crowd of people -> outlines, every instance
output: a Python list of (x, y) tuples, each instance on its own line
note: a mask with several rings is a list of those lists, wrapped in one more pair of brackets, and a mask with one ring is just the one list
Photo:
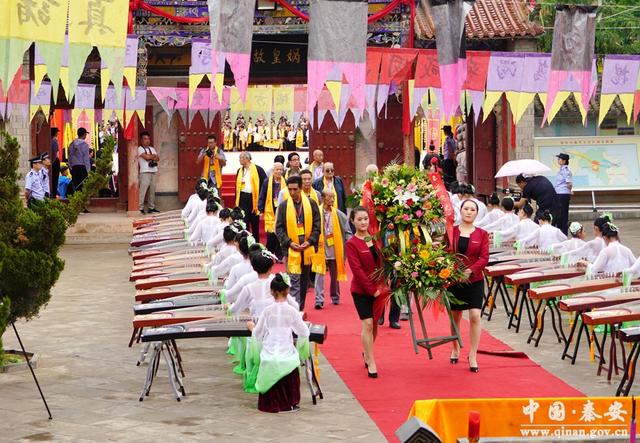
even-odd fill
[(300, 149), (308, 147), (308, 124), (305, 117), (301, 116), (297, 124), (290, 122), (286, 116), (282, 115), (277, 122), (273, 116), (268, 120), (261, 114), (254, 123), (252, 117), (245, 118), (242, 114), (237, 115), (234, 125), (228, 112), (223, 121), (223, 150), (228, 151), (238, 151), (283, 150), (287, 151)]

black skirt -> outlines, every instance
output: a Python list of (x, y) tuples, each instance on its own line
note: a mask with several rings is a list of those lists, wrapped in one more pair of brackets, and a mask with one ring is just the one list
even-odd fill
[(264, 394), (259, 394), (258, 401), (258, 409), (261, 411), (274, 413), (290, 411), (300, 403), (300, 381), (299, 368), (295, 368), (292, 372), (281, 379)]
[(455, 298), (464, 303), (460, 304), (451, 303), (451, 309), (457, 311), (473, 309), (481, 309), (482, 307), (484, 296), (484, 279), (473, 283), (462, 283), (451, 286), (449, 290)]
[(373, 308), (375, 300), (375, 297), (368, 295), (364, 295), (360, 294), (352, 293), (354, 304), (358, 313), (359, 318), (362, 320), (373, 318)]

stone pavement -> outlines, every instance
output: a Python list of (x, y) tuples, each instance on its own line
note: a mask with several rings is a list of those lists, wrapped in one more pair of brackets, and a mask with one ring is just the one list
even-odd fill
[[(28, 349), (40, 353), (41, 357), (37, 374), (53, 412), (54, 420), (49, 422), (29, 372), (0, 374), (0, 441), (151, 441), (155, 439), (190, 441), (298, 441), (317, 442), (341, 440), (375, 442), (384, 441), (384, 437), (325, 360), (321, 361), (322, 381), (325, 399), (313, 407), (306, 389), (302, 391), (302, 410), (297, 414), (274, 415), (260, 413), (256, 409), (257, 397), (243, 393), (240, 378), (232, 374), (223, 339), (205, 339), (186, 341), (181, 344), (186, 373), (185, 384), (188, 396), (179, 404), (172, 398), (163, 365), (149, 397), (141, 403), (137, 400), (145, 377), (146, 367), (135, 367), (138, 348), (128, 349), (126, 344), (130, 335), (133, 286), (128, 280), (131, 263), (124, 244), (108, 245), (70, 245), (62, 250), (67, 266), (54, 290), (53, 299), (38, 319), (17, 326)], [(539, 348), (526, 344), (527, 331), (507, 331), (505, 316), (498, 309), (492, 321), (482, 325), (492, 334), (514, 348), (525, 352), (535, 361), (587, 395), (607, 396), (615, 394), (617, 377), (611, 385), (595, 374), (596, 366), (588, 361), (588, 352), (584, 347), (576, 365), (560, 360), (561, 347), (553, 339), (552, 331), (546, 332)], [(640, 254), (640, 223), (636, 220), (620, 221), (623, 243)], [(18, 343), (9, 329), (4, 336), (6, 348), (16, 348)]]
[[(131, 264), (124, 245), (65, 246), (62, 253), (66, 268), (54, 290), (51, 302), (33, 322), (19, 324), (18, 329), (28, 350), (40, 353), (41, 358), (36, 372), (55, 419), (49, 422), (29, 371), (0, 375), (0, 441), (103, 441), (126, 442), (173, 441), (231, 441), (235, 442), (276, 441), (308, 442), (351, 441), (382, 442), (384, 437), (326, 361), (321, 360), (321, 380), (325, 398), (313, 407), (308, 391), (303, 384), (301, 411), (294, 414), (267, 414), (257, 411), (257, 396), (244, 393), (240, 378), (232, 373), (224, 339), (204, 339), (184, 341), (179, 345), (184, 358), (186, 397), (179, 404), (172, 396), (162, 363), (149, 397), (142, 402), (137, 401), (148, 367), (135, 367), (139, 347), (127, 348), (131, 325), (134, 287), (128, 280)], [(5, 348), (17, 348), (17, 341), (9, 329), (4, 336)]]

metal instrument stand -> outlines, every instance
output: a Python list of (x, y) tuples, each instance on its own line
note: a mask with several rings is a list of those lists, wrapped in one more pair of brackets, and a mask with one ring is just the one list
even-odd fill
[(48, 414), (48, 419), (52, 421), (52, 415), (39, 383), (30, 361), (27, 353), (18, 332), (14, 322), (10, 321), (11, 324), (20, 346), (24, 357), (26, 361), (31, 373), (40, 395)]
[[(431, 349), (438, 346), (457, 340), (462, 349), (463, 344), (457, 326), (454, 321), (449, 302), (447, 298), (443, 297), (445, 308), (451, 324), (454, 330), (456, 335), (436, 337), (428, 337), (426, 326), (422, 311), (424, 307), (420, 305), (420, 300), (417, 294), (413, 293), (408, 296), (407, 300), (409, 311), (409, 320), (415, 354), (418, 354), (419, 347), (426, 349), (430, 360), (434, 358), (433, 357)], [(411, 306), (411, 301), (412, 295), (417, 309), (417, 313), (423, 338), (417, 338), (416, 327)]]

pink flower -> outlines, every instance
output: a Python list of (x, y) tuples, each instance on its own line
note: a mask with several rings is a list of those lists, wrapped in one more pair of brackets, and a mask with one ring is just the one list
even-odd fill
[(407, 214), (403, 214), (402, 219), (405, 221), (409, 221), (410, 219), (409, 215)]
[(419, 273), (415, 271), (411, 273), (411, 276), (414, 278), (418, 278), (419, 274)]
[(407, 191), (412, 192), (412, 193), (418, 190), (417, 185), (413, 184), (409, 184), (407, 187)]
[(416, 210), (416, 216), (420, 218), (421, 217), (422, 217), (424, 213), (423, 212), (422, 210), (418, 210), (417, 212)]
[(383, 178), (381, 181), (381, 185), (386, 188), (389, 184), (389, 180), (387, 178)]
[(396, 270), (400, 270), (400, 269), (402, 265), (400, 261), (396, 261), (394, 264), (394, 269)]

